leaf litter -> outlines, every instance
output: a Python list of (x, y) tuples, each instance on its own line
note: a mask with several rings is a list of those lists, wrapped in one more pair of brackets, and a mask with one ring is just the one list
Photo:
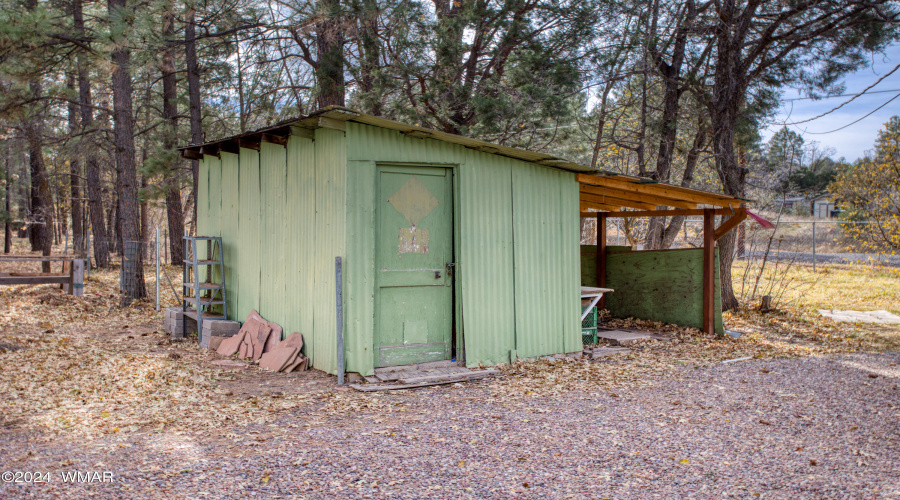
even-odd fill
[[(174, 342), (161, 332), (162, 313), (156, 313), (149, 299), (121, 308), (117, 270), (93, 270), (86, 284), (84, 298), (69, 297), (54, 286), (10, 287), (0, 290), (0, 404), (4, 407), (3, 424), (48, 429), (54, 434), (93, 436), (113, 433), (171, 430), (179, 432), (201, 432), (227, 425), (247, 425), (271, 421), (279, 413), (304, 405), (314, 405), (319, 413), (337, 415), (363, 410), (404, 411), (374, 394), (361, 394), (335, 387), (333, 383), (317, 385), (304, 393), (263, 392), (238, 398), (225, 388), (228, 381), (254, 382), (259, 370), (222, 369), (209, 363), (215, 356), (192, 342)], [(696, 329), (634, 319), (608, 319), (604, 327), (643, 330), (669, 337), (668, 341), (650, 340), (630, 344), (630, 352), (593, 360), (573, 358), (522, 360), (500, 366), (501, 376), (478, 383), (503, 400), (538, 397), (571, 392), (607, 391), (619, 386), (637, 387), (658, 376), (687, 368), (699, 368), (734, 358), (771, 359), (893, 348), (900, 344), (898, 331), (859, 324), (848, 333), (848, 328), (794, 308), (762, 314), (748, 308), (724, 315), (728, 328), (745, 332), (738, 338), (706, 334)]]

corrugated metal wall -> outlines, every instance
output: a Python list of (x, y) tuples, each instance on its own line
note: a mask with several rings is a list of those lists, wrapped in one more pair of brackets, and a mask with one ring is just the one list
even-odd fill
[(524, 357), (581, 350), (579, 311), (579, 225), (578, 187), (573, 174), (509, 158), (478, 152), (456, 145), (433, 140), (411, 138), (391, 130), (347, 122), (348, 187), (347, 236), (345, 278), (347, 369), (367, 374), (373, 371), (374, 305), (374, 195), (376, 163), (454, 166), (456, 219), (457, 300), (468, 365), (483, 365), (510, 361), (511, 350)]
[(224, 254), (226, 258), (225, 278), (227, 303), (230, 318), (235, 318), (238, 310), (238, 296), (237, 292), (240, 288), (238, 277), (238, 268), (233, 260), (236, 255), (240, 239), (240, 226), (239, 161), (238, 154), (223, 153), (221, 155), (222, 174), (221, 195), (221, 226), (220, 234), (223, 239)]
[(335, 283), (335, 257), (345, 255), (347, 190), (347, 161), (345, 136), (343, 132), (330, 129), (317, 129), (315, 133), (315, 253), (313, 267), (315, 275), (315, 288), (311, 298), (314, 302), (314, 342), (307, 351), (316, 368), (332, 373), (336, 372), (336, 306)]
[(468, 150), (466, 162), (459, 167), (458, 213), (457, 260), (459, 267), (457, 272), (462, 308), (462, 325), (467, 366), (476, 366), (481, 363), (488, 365), (510, 361), (511, 351), (515, 350), (517, 329), (515, 298), (517, 290), (514, 273), (513, 198), (512, 181), (514, 160)]
[(222, 152), (222, 160), (207, 155), (201, 162), (199, 233), (224, 238), (230, 318), (243, 320), (252, 308), (289, 331), (302, 331), (314, 367), (332, 373), (336, 370), (334, 257), (344, 256), (345, 338), (347, 370), (371, 375), (374, 368), (374, 189), (377, 163), (454, 166), (458, 321), (463, 333), (468, 365), (507, 363), (511, 354), (526, 357), (580, 350), (578, 189), (574, 174), (433, 140), (409, 138), (395, 131), (347, 122), (347, 132), (317, 128), (314, 140), (292, 135), (286, 147), (264, 143), (259, 151), (242, 148), (239, 156)]
[(304, 349), (316, 368), (331, 372), (336, 370), (334, 258), (344, 252), (346, 204), (346, 159), (344, 133), (320, 128), (316, 133), (316, 141), (293, 136), (286, 147), (269, 143), (261, 144), (260, 151), (242, 148), (238, 156), (222, 152), (222, 159), (207, 155), (201, 162), (200, 211), (198, 222), (198, 234), (224, 237), (229, 314), (230, 319), (243, 320), (253, 308), (268, 319), (282, 326), (285, 334), (295, 331), (303, 332), (306, 344)]
[(316, 202), (315, 179), (315, 146), (312, 140), (292, 135), (287, 146), (287, 203), (289, 210), (285, 217), (290, 223), (290, 236), (284, 246), (288, 260), (287, 268), (282, 271), (286, 281), (286, 293), (284, 301), (288, 308), (285, 321), (292, 331), (302, 332), (306, 343), (304, 351), (308, 356), (311, 352), (310, 348), (317, 340), (314, 336), (314, 303), (312, 299), (316, 289), (313, 268), (316, 244), (315, 233), (315, 212)]

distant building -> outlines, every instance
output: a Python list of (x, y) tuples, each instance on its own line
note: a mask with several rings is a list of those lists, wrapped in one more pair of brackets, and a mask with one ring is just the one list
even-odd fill
[(831, 218), (835, 217), (838, 211), (831, 195), (827, 193), (824, 193), (812, 198), (810, 202), (812, 216), (818, 218)]
[(790, 210), (794, 210), (802, 206), (807, 203), (807, 199), (801, 195), (797, 197), (789, 197), (782, 200), (776, 200), (781, 202), (781, 207), (786, 211)]

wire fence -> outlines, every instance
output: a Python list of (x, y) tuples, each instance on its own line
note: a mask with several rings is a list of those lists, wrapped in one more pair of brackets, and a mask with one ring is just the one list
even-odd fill
[[(900, 267), (900, 255), (886, 249), (878, 250), (858, 236), (865, 233), (869, 223), (861, 221), (845, 221), (833, 219), (779, 220), (775, 229), (766, 229), (754, 221), (745, 221), (735, 229), (736, 239), (734, 259), (744, 261), (757, 261), (788, 262), (811, 266), (815, 271), (820, 265), (835, 264), (861, 264)], [(628, 246), (638, 250), (644, 249), (650, 222), (645, 218), (635, 219), (608, 219), (607, 224), (607, 246)], [(703, 244), (703, 220), (696, 218), (687, 218), (679, 225), (670, 229), (671, 243), (665, 248), (700, 248)], [(584, 219), (582, 227), (582, 244), (594, 244), (596, 240), (596, 219)]]

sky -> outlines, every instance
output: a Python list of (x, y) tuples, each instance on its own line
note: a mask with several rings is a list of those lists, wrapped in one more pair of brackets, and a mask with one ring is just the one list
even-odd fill
[[(900, 96), (866, 118), (862, 118), (900, 94), (900, 69), (863, 95), (835, 112), (803, 124), (787, 125), (793, 130), (802, 135), (806, 142), (816, 141), (823, 147), (832, 147), (835, 151), (832, 157), (836, 159), (842, 157), (852, 161), (864, 155), (866, 151), (872, 150), (877, 133), (892, 115), (900, 115)], [(836, 97), (817, 100), (788, 100), (802, 96), (794, 90), (788, 90), (783, 94), (781, 109), (773, 119), (773, 123), (763, 132), (763, 140), (767, 141), (772, 135), (783, 127), (785, 122), (795, 122), (815, 117), (847, 101), (851, 97)], [(879, 55), (873, 58), (869, 67), (845, 77), (845, 94), (858, 93), (875, 82), (900, 63), (900, 44), (886, 50), (884, 55)], [(837, 131), (831, 132), (861, 118), (859, 122)]]

